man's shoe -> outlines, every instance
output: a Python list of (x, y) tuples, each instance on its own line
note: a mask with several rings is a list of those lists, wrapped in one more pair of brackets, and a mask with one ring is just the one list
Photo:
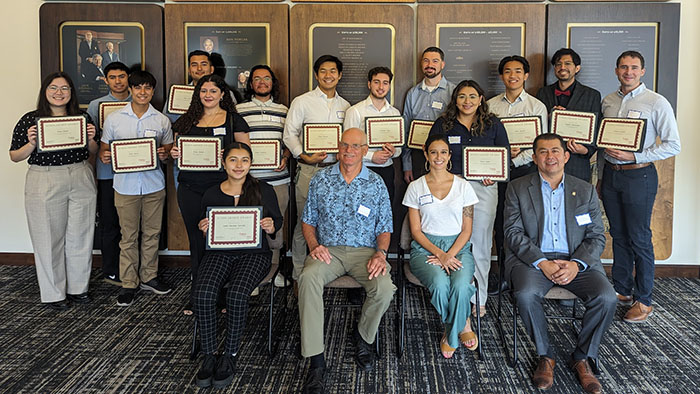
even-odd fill
[(365, 371), (369, 371), (373, 369), (375, 360), (375, 353), (373, 348), (371, 344), (367, 343), (361, 336), (356, 328), (354, 332), (355, 342), (355, 359), (357, 364), (361, 369)]
[(494, 284), (488, 288), (488, 295), (492, 296), (496, 296), (499, 294), (499, 290), (503, 292), (507, 291), (508, 289), (508, 285), (507, 281), (502, 281), (499, 286)]
[(71, 306), (70, 302), (66, 299), (63, 300), (54, 302), (45, 303), (49, 308), (54, 310), (57, 311), (65, 311), (71, 308)]
[(211, 386), (216, 362), (216, 357), (212, 354), (205, 354), (203, 361), (199, 370), (196, 376), (196, 385), (202, 388), (206, 388)]
[(598, 394), (602, 392), (602, 387), (598, 379), (594, 375), (591, 369), (587, 359), (581, 360), (573, 361), (571, 366), (574, 371), (577, 375), (579, 381), (583, 389), (588, 393), (594, 394)]
[(122, 283), (118, 275), (104, 275), (103, 280), (107, 283), (117, 286), (121, 287), (122, 285)]
[(117, 298), (117, 306), (123, 306), (125, 307), (131, 305), (135, 297), (136, 291), (136, 289), (131, 289), (123, 288), (120, 292)]
[(286, 279), (282, 273), (277, 273), (277, 274), (274, 279), (274, 286), (279, 288), (283, 288), (288, 286), (292, 283), (290, 281)]
[(653, 307), (645, 305), (639, 301), (635, 301), (631, 308), (627, 312), (623, 318), (624, 321), (630, 323), (639, 323), (646, 322), (647, 318), (653, 314)]
[(213, 388), (223, 388), (227, 386), (232, 382), (234, 373), (235, 372), (236, 356), (229, 354), (224, 354), (219, 357), (214, 375), (213, 382)]
[(146, 282), (140, 284), (141, 289), (150, 291), (156, 294), (162, 295), (171, 292), (172, 290), (171, 286), (164, 281), (156, 277)]
[(537, 368), (534, 373), (533, 378), (533, 383), (537, 388), (542, 390), (546, 390), (552, 387), (553, 383), (553, 370), (555, 366), (555, 360), (544, 356), (540, 356)]
[(633, 301), (633, 297), (631, 296), (627, 296), (617, 293), (616, 293), (618, 301), (619, 304), (622, 305), (627, 306), (632, 305)]
[(318, 367), (314, 368), (310, 368), (303, 386), (302, 391), (303, 394), (321, 394), (325, 393), (324, 381), (325, 369), (324, 367)]
[(83, 304), (90, 303), (92, 300), (87, 291), (83, 293), (77, 295), (67, 294), (67, 299), (73, 302), (74, 303)]

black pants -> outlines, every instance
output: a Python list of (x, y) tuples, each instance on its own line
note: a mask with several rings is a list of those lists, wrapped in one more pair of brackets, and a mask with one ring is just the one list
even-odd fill
[(119, 243), (121, 238), (121, 234), (118, 215), (114, 202), (113, 179), (98, 180), (98, 201), (100, 222), (99, 220), (101, 240), (102, 267), (104, 275), (112, 276), (119, 279), (119, 258), (120, 252)]
[(426, 174), (425, 166), (426, 160), (424, 154), (422, 150), (414, 149), (410, 150), (412, 162), (412, 169), (414, 180), (415, 180)]
[(201, 219), (201, 205), (203, 194), (187, 186), (186, 184), (180, 183), (177, 190), (178, 204), (184, 223), (189, 242), (192, 283), (193, 289), (196, 281), (199, 264), (204, 254), (205, 248), (205, 238), (203, 232), (198, 228), (198, 224)]
[(383, 180), (388, 191), (390, 203), (391, 203), (393, 207), (394, 195), (394, 176), (395, 176), (393, 163), (391, 166), (383, 167), (366, 167), (368, 168), (380, 176)]

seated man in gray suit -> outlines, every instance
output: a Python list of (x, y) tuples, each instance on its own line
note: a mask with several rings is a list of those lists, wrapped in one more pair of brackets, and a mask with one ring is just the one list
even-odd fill
[(566, 288), (582, 299), (586, 309), (576, 346), (571, 356), (571, 364), (584, 390), (590, 393), (600, 393), (601, 384), (590, 370), (589, 359), (597, 359), (600, 342), (614, 316), (617, 300), (615, 292), (605, 274), (599, 258), (605, 246), (605, 240), (598, 198), (593, 186), (572, 176), (565, 176), (564, 167), (570, 156), (563, 138), (554, 134), (541, 134), (533, 143), (533, 159), (539, 171), (511, 181), (506, 193), (505, 208), (506, 277), (510, 280), (522, 321), (534, 343), (540, 359), (532, 381), (538, 389), (549, 389), (553, 384), (554, 352), (549, 343), (546, 320), (542, 305), (544, 295), (555, 285)]

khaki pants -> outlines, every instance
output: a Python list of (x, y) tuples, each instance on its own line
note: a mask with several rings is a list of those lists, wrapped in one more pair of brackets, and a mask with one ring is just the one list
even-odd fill
[(304, 208), (308, 195), (309, 184), (314, 175), (323, 168), (298, 162), (297, 174), (295, 180), (295, 193), (297, 212), (297, 221), (293, 235), (292, 246), (292, 251), (293, 271), (292, 276), (294, 280), (298, 280), (301, 272), (304, 267), (304, 263), (307, 253), (307, 246), (302, 231), (301, 220)]
[(326, 284), (346, 274), (350, 275), (362, 285), (367, 294), (358, 324), (358, 330), (363, 339), (370, 344), (374, 342), (377, 330), (382, 317), (390, 304), (396, 289), (391, 280), (390, 267), (387, 263), (387, 273), (368, 281), (367, 262), (376, 251), (372, 248), (339, 246), (327, 247), (332, 257), (330, 264), (315, 259), (309, 256), (305, 262), (305, 266), (298, 280), (299, 288), (299, 307), (301, 327), (301, 338), (302, 356), (309, 357), (322, 353), (324, 349), (324, 316), (323, 291)]
[[(115, 207), (117, 208), (121, 230), (120, 253), (120, 277), (123, 288), (132, 289), (137, 288), (140, 282), (147, 282), (156, 277), (158, 268), (158, 248), (162, 222), (163, 210), (165, 199), (165, 189), (160, 191), (144, 195), (122, 195), (115, 191)], [(139, 260), (138, 239), (139, 230), (141, 230), (141, 251)]]

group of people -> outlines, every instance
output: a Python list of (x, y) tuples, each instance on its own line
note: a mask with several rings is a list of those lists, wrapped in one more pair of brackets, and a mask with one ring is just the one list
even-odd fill
[(113, 62), (120, 62), (119, 54), (115, 51), (115, 47), (112, 41), (105, 42), (104, 47), (104, 51), (100, 50), (97, 40), (93, 39), (94, 35), (92, 31), (86, 31), (83, 35), (84, 39), (79, 42), (78, 55), (80, 58), (80, 73), (86, 82), (95, 83), (103, 80), (106, 75), (106, 67)]
[[(438, 47), (429, 47), (421, 54), (422, 81), (408, 92), (402, 112), (386, 100), (394, 76), (388, 67), (375, 67), (368, 71), (368, 98), (352, 106), (335, 90), (344, 70), (339, 58), (324, 54), (312, 64), (318, 87), (293, 99), (289, 108), (278, 102), (280, 83), (267, 65), (253, 66), (245, 87), (244, 101), (237, 104), (229, 86), (216, 74), (208, 52), (195, 50), (188, 58), (193, 95), (188, 111), (180, 116), (157, 111), (150, 103), (157, 83), (148, 71), (131, 71), (119, 61), (105, 66), (105, 80), (111, 93), (89, 104), (86, 148), (43, 153), (36, 150), (36, 118), (80, 115), (74, 85), (65, 73), (53, 73), (43, 81), (36, 109), (24, 115), (15, 128), (9, 154), (13, 161), (29, 160), (24, 199), (43, 303), (62, 311), (77, 303), (91, 302), (88, 290), (95, 211), (99, 207), (104, 280), (121, 287), (116, 305), (130, 306), (140, 289), (166, 295), (172, 288), (158, 273), (158, 248), (165, 197), (165, 179), (161, 164), (182, 154), (172, 143), (177, 136), (221, 136), (224, 142), (223, 171), (199, 172), (181, 171), (176, 175), (178, 204), (189, 239), (192, 287), (186, 314), (193, 312), (200, 325), (204, 359), (195, 377), (198, 387), (224, 387), (232, 381), (250, 296), (281, 252), (283, 218), (289, 203), (290, 161), (294, 157), (298, 167), (293, 179), (298, 216), (292, 240), (292, 275), (298, 295), (302, 355), (311, 360), (303, 392), (323, 393), (325, 382), (323, 288), (342, 275), (351, 275), (367, 292), (354, 334), (356, 364), (365, 371), (374, 368), (376, 331), (395, 294), (387, 258), (393, 225), (392, 204), (395, 198), (394, 161), (400, 159), (407, 190), (401, 201), (406, 208), (412, 239), (410, 269), (430, 291), (432, 303), (445, 326), (439, 350), (448, 359), (462, 345), (474, 351), (480, 340), (471, 328), (470, 315), (484, 315), (493, 240), (505, 254), (506, 285), (511, 287), (522, 319), (540, 358), (532, 380), (539, 389), (551, 388), (555, 363), (542, 307), (543, 297), (552, 286), (562, 286), (581, 298), (587, 310), (570, 363), (586, 392), (600, 392), (601, 386), (589, 368), (619, 303), (631, 305), (623, 320), (643, 323), (651, 313), (654, 261), (650, 221), (657, 183), (653, 161), (673, 156), (681, 150), (674, 112), (666, 99), (643, 85), (644, 57), (632, 50), (619, 55), (615, 69), (621, 87), (601, 100), (599, 92), (575, 80), (582, 60), (569, 47), (557, 51), (551, 59), (557, 82), (542, 88), (535, 99), (523, 89), (530, 72), (528, 60), (518, 55), (503, 58), (498, 67), (506, 91), (488, 100), (478, 82), (466, 79), (455, 86), (443, 76), (444, 54)], [(537, 136), (531, 149), (511, 148), (501, 117), (540, 116), (543, 126), (554, 109), (591, 112), (603, 117), (644, 118), (648, 123), (642, 152), (634, 153), (585, 145), (547, 133)], [(205, 250), (206, 209), (212, 206), (263, 206), (261, 229), (265, 234), (260, 248), (225, 251)], [(365, 118), (402, 115), (408, 128), (413, 120), (434, 121), (422, 150), (395, 146), (368, 147)], [(463, 146), (498, 146), (510, 150), (510, 182), (464, 180), (461, 155)], [(109, 144), (117, 139), (155, 137), (160, 164), (155, 170), (113, 174)], [(303, 128), (309, 123), (342, 123), (344, 129), (336, 153), (303, 151)], [(280, 165), (274, 170), (252, 170), (253, 154), (249, 143), (257, 139), (274, 139), (283, 142)], [(611, 286), (599, 260), (605, 245), (599, 194), (609, 220), (614, 256)], [(225, 284), (227, 334), (223, 352), (216, 358), (217, 299)], [(101, 129), (94, 126), (100, 102), (130, 102), (107, 117)], [(598, 191), (591, 181), (590, 158), (598, 151)], [(97, 187), (88, 156), (96, 154)], [(274, 283), (284, 286), (287, 279), (278, 276)], [(480, 305), (475, 305), (475, 292), (479, 291)]]

